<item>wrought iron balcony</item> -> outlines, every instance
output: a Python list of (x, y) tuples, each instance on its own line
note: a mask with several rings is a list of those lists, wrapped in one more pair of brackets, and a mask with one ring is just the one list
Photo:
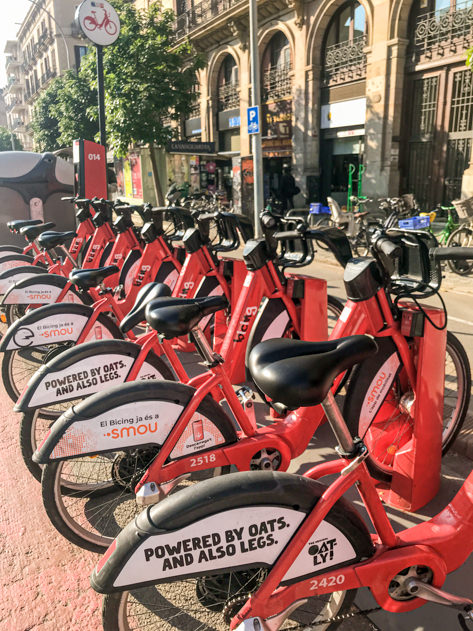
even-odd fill
[(462, 52), (469, 48), (473, 45), (473, 9), (472, 0), (464, 2), (457, 2), (456, 10), (447, 11), (443, 10), (426, 13), (417, 17), (411, 62), (416, 63)]
[(218, 111), (222, 111), (232, 109), (239, 107), (240, 103), (240, 89), (239, 84), (228, 83), (219, 87), (218, 94)]
[(192, 105), (190, 110), (189, 117), (190, 118), (197, 118), (201, 116), (201, 107), (200, 100), (196, 97), (197, 99)]
[(185, 2), (186, 10), (180, 12), (175, 21), (175, 34), (178, 39), (185, 36), (195, 29), (204, 24), (213, 18), (218, 16), (223, 12), (231, 8), (235, 5), (241, 3), (241, 0), (204, 0), (194, 3), (190, 0)]
[(366, 36), (362, 35), (357, 38), (326, 47), (325, 51), (324, 70), (324, 85), (328, 86), (340, 84), (362, 79), (366, 76), (366, 55), (363, 50), (366, 44)]
[(263, 78), (263, 101), (274, 100), (291, 97), (292, 95), (292, 82), (290, 74), (292, 68), (290, 64), (282, 67), (277, 67), (271, 68), (264, 73)]

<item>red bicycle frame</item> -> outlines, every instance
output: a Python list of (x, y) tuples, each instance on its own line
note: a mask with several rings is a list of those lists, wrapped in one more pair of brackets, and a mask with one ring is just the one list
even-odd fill
[[(210, 461), (214, 467), (234, 465), (240, 470), (248, 470), (254, 454), (263, 449), (275, 449), (281, 454), (280, 470), (287, 470), (291, 460), (303, 453), (317, 428), (326, 419), (322, 406), (301, 408), (289, 414), (282, 422), (278, 420), (265, 427), (257, 428), (253, 418), (248, 417), (232, 387), (232, 381), (225, 362), (212, 367), (209, 372), (197, 376), (187, 382), (197, 390), (155, 459), (136, 487), (135, 493), (148, 481), (160, 484), (177, 478), (192, 471), (207, 469)], [(445, 343), (446, 332), (427, 326), (417, 348), (418, 370), (414, 364), (413, 354), (403, 333), (399, 321), (395, 320), (384, 289), (380, 289), (374, 297), (358, 302), (349, 301), (331, 335), (331, 339), (357, 334), (368, 333), (375, 336), (390, 336), (397, 348), (415, 397), (413, 416), (416, 420), (412, 440), (396, 454), (391, 486), (386, 491), (386, 501), (403, 507), (422, 506), (434, 496), (438, 489), (439, 477), (434, 474), (419, 484), (419, 468), (427, 465), (432, 473), (440, 469), (441, 437), (444, 375), (434, 358)], [(207, 394), (218, 392), (217, 401), (224, 397), (241, 429), (237, 443), (206, 450), (205, 461), (199, 464), (196, 458), (186, 457), (168, 462), (169, 456), (199, 405)], [(430, 317), (440, 318), (439, 310), (429, 310)], [(333, 385), (334, 392), (341, 380), (341, 374)], [(232, 337), (236, 328), (234, 322), (229, 327)], [(248, 294), (244, 292), (240, 295), (239, 305)]]
[[(424, 605), (423, 597), (406, 600), (395, 600), (390, 595), (388, 589), (393, 578), (406, 568), (413, 566), (426, 566), (433, 571), (432, 585), (440, 588), (448, 574), (461, 566), (473, 550), (471, 534), (473, 527), (473, 471), (468, 477), (460, 490), (448, 506), (430, 520), (397, 533), (392, 528), (365, 462), (356, 463), (344, 458), (314, 466), (304, 476), (316, 480), (328, 475), (340, 474), (338, 478), (328, 487), (291, 539), (261, 586), (232, 621), (230, 628), (235, 629), (242, 621), (257, 617), (267, 619), (290, 609), (294, 603), (318, 595), (331, 593), (340, 589), (348, 590), (364, 586), (369, 587), (378, 604), (384, 609), (391, 612), (407, 612)], [(374, 526), (376, 534), (372, 536), (376, 551), (368, 560), (326, 572), (288, 586), (279, 587), (283, 578), (313, 534), (336, 503), (353, 484), (357, 490)]]

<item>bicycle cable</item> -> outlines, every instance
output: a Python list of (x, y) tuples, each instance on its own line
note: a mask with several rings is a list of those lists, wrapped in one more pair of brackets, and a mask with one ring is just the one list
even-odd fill
[(437, 330), (441, 331), (447, 328), (448, 317), (446, 305), (442, 297), (438, 291), (435, 291), (433, 295), (437, 295), (441, 303), (444, 316), (444, 323), (440, 326), (435, 324), (416, 297), (407, 290), (399, 294), (398, 294), (394, 300), (394, 305), (397, 309), (399, 300), (407, 297), (411, 299), (430, 324)]

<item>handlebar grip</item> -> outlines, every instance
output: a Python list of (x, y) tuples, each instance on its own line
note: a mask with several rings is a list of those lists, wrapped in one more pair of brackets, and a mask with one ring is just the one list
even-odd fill
[(74, 200), (77, 205), (90, 205), (91, 201), (90, 199), (82, 198), (79, 198)]
[(381, 237), (376, 241), (375, 245), (376, 249), (384, 254), (388, 257), (394, 259), (400, 257), (402, 251), (401, 246), (394, 243), (388, 239)]
[(72, 202), (76, 200), (76, 197), (72, 196), (67, 196), (65, 197), (61, 197), (61, 200), (64, 201), (68, 201)]
[(305, 235), (295, 230), (291, 230), (293, 231), (286, 231), (274, 233), (273, 237), (277, 240), (287, 240), (300, 239), (304, 237)]
[(429, 256), (437, 261), (444, 260), (464, 260), (473, 259), (473, 247), (441, 247), (439, 248), (431, 248), (429, 251)]

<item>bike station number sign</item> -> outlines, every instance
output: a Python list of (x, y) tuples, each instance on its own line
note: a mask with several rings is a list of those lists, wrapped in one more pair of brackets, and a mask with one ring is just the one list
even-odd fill
[(76, 14), (76, 20), (83, 34), (96, 45), (105, 46), (113, 44), (118, 37), (120, 30), (120, 22), (118, 14), (110, 3), (105, 0), (84, 0), (77, 9)]

